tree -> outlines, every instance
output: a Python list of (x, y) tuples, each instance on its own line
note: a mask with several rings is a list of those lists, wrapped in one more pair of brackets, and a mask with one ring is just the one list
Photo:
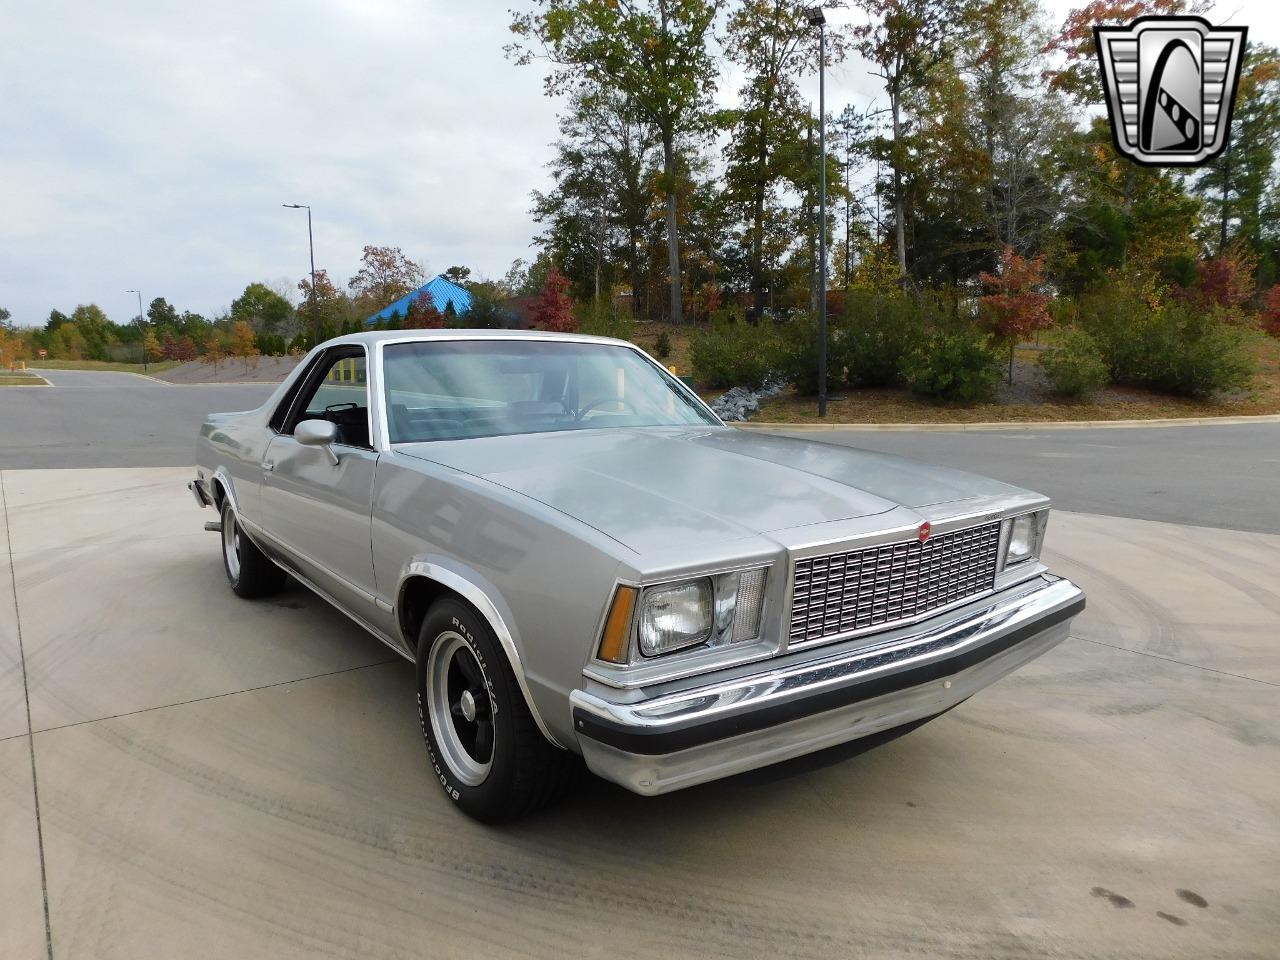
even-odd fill
[(371, 313), (381, 310), (421, 285), (424, 279), (423, 268), (405, 255), (399, 247), (382, 247), (367, 245), (362, 250), (361, 267), (349, 282), (349, 288)]
[(15, 328), (11, 321), (11, 313), (7, 308), (0, 307), (0, 328), (12, 332)]
[[(554, 258), (580, 295), (598, 301), (601, 293), (625, 275), (631, 286), (633, 313), (640, 315), (647, 263), (646, 235), (652, 219), (657, 140), (652, 127), (642, 120), (630, 99), (611, 90), (590, 87), (574, 92), (559, 120), (561, 138), (555, 145), (556, 155), (549, 165), (554, 185), (548, 193), (534, 191), (532, 216), (547, 229), (536, 241)], [(541, 290), (540, 282), (529, 293)]]
[(463, 266), (451, 266), (442, 274), (445, 278), (460, 286), (466, 287), (470, 284), (471, 268)]
[(214, 331), (205, 342), (204, 361), (212, 365), (215, 375), (219, 365), (226, 357), (226, 350), (221, 336)]
[(1263, 309), (1261, 315), (1262, 329), (1272, 337), (1280, 338), (1280, 285), (1270, 287), (1263, 298)]
[[(321, 341), (325, 340), (363, 319), (358, 313), (356, 304), (333, 284), (325, 269), (317, 269), (315, 276), (316, 299), (315, 308), (319, 321)], [(311, 308), (311, 278), (309, 274), (298, 282), (297, 287), (301, 294), (298, 309), (301, 326), (313, 336)], [(303, 338), (310, 343), (311, 335)]]
[(1084, 6), (1071, 11), (1059, 31), (1046, 46), (1046, 52), (1062, 55), (1063, 65), (1045, 72), (1053, 89), (1064, 92), (1080, 105), (1102, 105), (1104, 99), (1098, 68), (1097, 52), (1093, 28), (1098, 25), (1127, 24), (1138, 17), (1146, 15), (1171, 15), (1187, 12), (1194, 13), (1203, 11), (1207, 4), (1194, 0), (1190, 4), (1184, 0), (1094, 0)]
[(142, 347), (142, 353), (146, 362), (151, 363), (167, 358), (162, 344), (151, 328), (147, 328), (143, 334)]
[(875, 67), (873, 72), (884, 84), (891, 121), (891, 135), (887, 157), (892, 176), (895, 240), (900, 275), (905, 278), (907, 272), (905, 206), (903, 199), (903, 177), (909, 161), (904, 113), (904, 99), (926, 83), (935, 68), (950, 57), (955, 44), (961, 41), (965, 24), (960, 14), (962, 0), (855, 0), (855, 5), (867, 15), (869, 22), (854, 28), (857, 51)]
[[(765, 216), (774, 186), (781, 180), (800, 181), (794, 166), (801, 157), (799, 148), (809, 115), (802, 102), (796, 80), (818, 69), (819, 53), (813, 29), (806, 21), (810, 0), (743, 0), (728, 17), (725, 47), (729, 60), (747, 72), (747, 80), (740, 92), (741, 106), (724, 117), (734, 130), (726, 152), (725, 186), (730, 196), (747, 206), (750, 283), (754, 298), (753, 320), (763, 312), (765, 292), (766, 228), (780, 223), (781, 218)], [(843, 32), (834, 29), (828, 33), (828, 64), (839, 62), (845, 56), (846, 42)], [(831, 9), (844, 6), (842, 0), (827, 0), (819, 5)]]
[(495, 283), (480, 281), (471, 285), (470, 290), (472, 297), (471, 309), (461, 318), (466, 327), (484, 329), (503, 329), (507, 327), (510, 316), (509, 312), (501, 306), (502, 289)]
[(246, 373), (250, 369), (253, 362), (259, 355), (259, 350), (255, 331), (249, 323), (243, 320), (234, 320), (231, 329), (230, 355), (242, 359)]
[(163, 326), (176, 327), (180, 321), (177, 310), (163, 297), (158, 297), (151, 301), (147, 313), (147, 322), (154, 326)]
[(1193, 189), (1214, 213), (1217, 254), (1221, 257), (1227, 250), (1234, 225), (1238, 237), (1260, 252), (1263, 248), (1264, 227), (1271, 213), (1266, 207), (1267, 194), (1275, 183), (1275, 164), (1280, 135), (1280, 53), (1272, 48), (1250, 45), (1245, 54), (1246, 69), (1242, 72), (1232, 122), (1228, 128), (1225, 151), (1204, 165)]
[(294, 314), (293, 307), (286, 298), (261, 282), (255, 282), (247, 285), (241, 296), (231, 303), (230, 316), (233, 323), (242, 322), (246, 324), (253, 330), (274, 333), (288, 328)]
[(716, 67), (707, 43), (715, 19), (725, 0), (534, 0), (539, 12), (514, 15), (511, 30), (520, 40), (507, 49), (519, 64), (529, 64), (536, 54), (526, 43), (535, 42), (552, 65), (544, 86), (549, 96), (590, 85), (615, 91), (630, 100), (638, 114), (656, 130), (662, 147), (663, 169), (660, 188), (665, 195), (671, 318), (674, 323), (683, 323), (678, 220), (678, 144), (682, 136), (710, 127), (710, 98), (716, 86)]
[(1041, 292), (1044, 282), (1044, 257), (1028, 259), (1021, 257), (1009, 246), (1001, 254), (1000, 268), (998, 274), (982, 273), (980, 279), (989, 292), (978, 300), (979, 313), (996, 340), (1009, 345), (1009, 379), (1012, 383), (1015, 344), (1035, 331), (1053, 324), (1048, 310), (1049, 296)]
[(433, 297), (429, 291), (425, 291), (410, 303), (403, 324), (405, 329), (439, 329), (445, 326), (445, 317), (435, 306)]
[(552, 265), (541, 293), (531, 306), (530, 311), (531, 326), (536, 329), (558, 332), (570, 332), (577, 329), (577, 324), (573, 309), (573, 303), (567, 292), (569, 284), (567, 279), (561, 274), (557, 267)]

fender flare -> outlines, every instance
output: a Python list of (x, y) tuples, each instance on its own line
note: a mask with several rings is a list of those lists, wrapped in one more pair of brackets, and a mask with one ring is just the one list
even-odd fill
[[(538, 728), (551, 744), (561, 749), (566, 749), (553, 735), (545, 723), (531, 695), (522, 660), (511, 630), (499, 610), (498, 606), (486, 591), (476, 583), (453, 569), (425, 559), (410, 561), (403, 572), (396, 590), (397, 611), (408, 581), (415, 578), (424, 578), (436, 582), (458, 594), (468, 601), (486, 621), (498, 639), (516, 679), (527, 706)], [(414, 638), (402, 638), (411, 649)]]

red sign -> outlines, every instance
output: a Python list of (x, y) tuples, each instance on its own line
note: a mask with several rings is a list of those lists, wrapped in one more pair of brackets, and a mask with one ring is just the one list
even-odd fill
[(918, 532), (919, 540), (923, 543), (927, 541), (931, 533), (931, 526), (930, 522), (926, 521), (919, 526)]

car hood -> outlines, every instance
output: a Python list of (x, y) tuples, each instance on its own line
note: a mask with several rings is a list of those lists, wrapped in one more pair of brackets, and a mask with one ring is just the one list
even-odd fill
[(900, 506), (917, 509), (948, 501), (1026, 494), (1022, 490), (993, 480), (897, 457), (837, 445), (727, 428), (661, 428), (570, 431), (397, 445), (398, 452), (472, 474), (532, 498), (585, 523), (639, 552), (668, 548), (692, 538), (703, 543), (747, 537), (796, 527), (881, 514)]

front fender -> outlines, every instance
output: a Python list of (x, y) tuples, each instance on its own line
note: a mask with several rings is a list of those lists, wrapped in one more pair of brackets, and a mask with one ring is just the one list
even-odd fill
[[(565, 748), (547, 726), (529, 684), (514, 617), (497, 588), (481, 574), (450, 558), (436, 555), (423, 555), (410, 561), (401, 572), (396, 594), (398, 611), (401, 607), (407, 582), (415, 578), (425, 578), (441, 584), (464, 598), (484, 617), (500, 643), (532, 716), (545, 737), (557, 747)], [(407, 649), (414, 650), (416, 638), (406, 637), (397, 616), (396, 627)]]

